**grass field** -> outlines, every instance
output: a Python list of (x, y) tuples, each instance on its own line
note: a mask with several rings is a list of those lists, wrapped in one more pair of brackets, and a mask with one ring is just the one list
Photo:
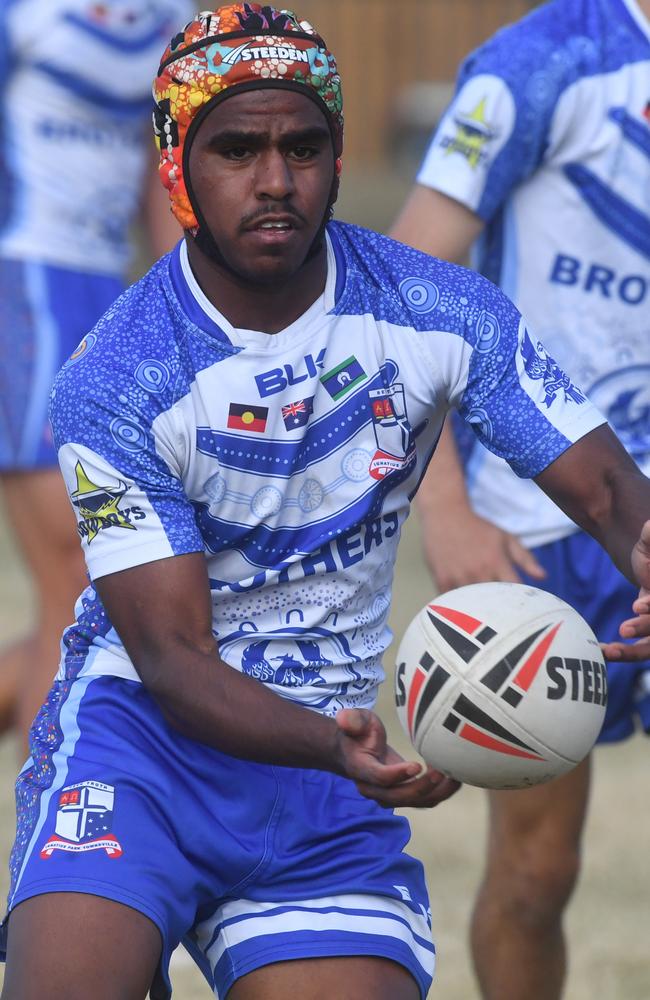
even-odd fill
[[(650, 952), (648, 946), (648, 899), (650, 888), (650, 798), (648, 794), (648, 745), (641, 735), (623, 745), (597, 751), (593, 798), (586, 840), (585, 863), (580, 887), (568, 914), (568, 930), (571, 942), (571, 967), (565, 1000), (648, 1000), (650, 996)], [(449, 802), (430, 812), (409, 811), (413, 832), (412, 851), (423, 860), (427, 868), (438, 957), (438, 977), (430, 995), (441, 1000), (478, 1000), (466, 946), (466, 927), (472, 895), (480, 873), (485, 826), (484, 794), (466, 786)], [(30, 622), (30, 591), (0, 515), (0, 638), (3, 642), (17, 636)], [(417, 609), (431, 596), (431, 585), (420, 561), (417, 525), (413, 520), (407, 525), (397, 572), (392, 623), (397, 636)], [(13, 834), (13, 807), (12, 784), (18, 763), (12, 737), (0, 741), (0, 888), (6, 892), (6, 860)], [(198, 1000), (211, 996), (205, 982), (180, 952), (174, 957), (173, 974), (175, 1000)], [(390, 730), (392, 742), (405, 754), (408, 749), (396, 722), (391, 689), (387, 683), (379, 709)], [(386, 666), (393, 666), (389, 653)]]

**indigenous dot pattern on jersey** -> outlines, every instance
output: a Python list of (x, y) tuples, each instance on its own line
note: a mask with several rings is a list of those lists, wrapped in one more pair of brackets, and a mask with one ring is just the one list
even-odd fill
[(183, 177), (183, 150), (188, 130), (199, 111), (209, 102), (221, 97), (226, 89), (243, 84), (304, 86), (319, 101), (332, 129), (336, 157), (341, 155), (343, 130), (341, 84), (335, 60), (323, 41), (308, 22), (299, 20), (292, 12), (254, 3), (237, 3), (222, 7), (214, 12), (201, 12), (173, 39), (164, 54), (153, 89), (156, 106), (154, 113), (154, 129), (160, 154), (159, 170), (163, 184), (169, 191), (173, 212), (183, 228), (193, 230), (198, 226)]

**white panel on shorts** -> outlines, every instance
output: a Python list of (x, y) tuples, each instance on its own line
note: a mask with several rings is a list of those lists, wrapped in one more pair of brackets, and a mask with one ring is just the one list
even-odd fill
[[(298, 901), (284, 902), (278, 901), (265, 903), (246, 899), (228, 902), (195, 928), (197, 946), (208, 960), (213, 971), (227, 949), (253, 940), (259, 946), (265, 938), (294, 931), (310, 931), (316, 935), (333, 931), (398, 940), (412, 951), (415, 960), (429, 977), (433, 975), (436, 956), (432, 942), (428, 948), (421, 941), (431, 942), (431, 930), (425, 913), (418, 915), (404, 903), (388, 897), (368, 894), (346, 894)], [(281, 949), (273, 960), (278, 961), (282, 958)]]

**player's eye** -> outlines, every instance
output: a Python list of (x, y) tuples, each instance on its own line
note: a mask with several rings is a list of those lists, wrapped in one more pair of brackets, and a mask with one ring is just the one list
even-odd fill
[(227, 159), (238, 161), (242, 161), (250, 154), (250, 150), (244, 146), (231, 146), (221, 150), (223, 156)]
[(318, 155), (319, 150), (313, 146), (301, 145), (292, 148), (291, 152), (292, 156), (297, 159), (303, 161), (309, 160)]

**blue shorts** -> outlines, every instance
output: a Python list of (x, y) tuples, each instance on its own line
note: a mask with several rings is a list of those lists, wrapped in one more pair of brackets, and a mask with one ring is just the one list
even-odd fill
[(172, 951), (182, 940), (217, 996), (223, 998), (237, 978), (274, 961), (310, 957), (364, 955), (385, 957), (406, 967), (418, 983), (423, 999), (430, 988), (434, 963), (428, 899), (422, 864), (403, 852), (411, 834), (407, 821), (361, 796), (352, 782), (327, 772), (260, 765), (233, 758), (174, 733), (142, 685), (113, 677), (87, 677), (55, 684), (31, 731), (31, 756), (17, 780), (17, 836), (11, 859), (10, 909), (29, 897), (48, 892), (86, 892), (119, 901), (145, 914), (159, 929), (163, 944), (159, 983), (152, 996), (165, 999), (170, 993), (168, 965)]
[[(532, 550), (538, 560), (547, 571), (547, 578), (540, 582), (522, 574), (524, 580), (532, 585), (553, 593), (576, 609), (585, 618), (600, 642), (622, 641), (617, 630), (623, 620), (633, 617), (632, 604), (638, 595), (638, 590), (619, 572), (601, 546), (590, 536), (581, 531)], [(650, 733), (650, 664), (646, 661), (638, 664), (608, 662), (608, 706), (598, 742), (613, 742), (628, 738), (639, 725)]]
[(122, 283), (114, 277), (78, 272), (37, 263), (0, 259), (0, 432), (0, 471), (18, 471), (58, 465), (48, 419), (49, 394), (56, 373), (106, 310), (124, 289)]

